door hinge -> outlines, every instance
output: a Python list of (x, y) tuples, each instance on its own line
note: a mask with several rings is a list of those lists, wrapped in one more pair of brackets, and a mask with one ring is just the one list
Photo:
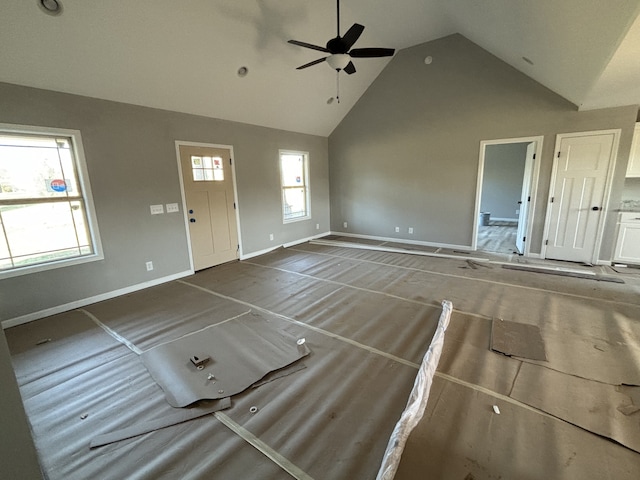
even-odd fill
[(236, 203), (234, 201), (233, 205), (235, 211), (236, 208)]
[(533, 159), (536, 159), (536, 155), (535, 152), (533, 155)]
[(531, 196), (528, 196), (528, 197), (527, 201), (530, 202), (531, 200)]
[(553, 203), (554, 201), (554, 197), (551, 197), (550, 202)]
[(557, 153), (557, 158), (560, 158), (561, 154), (561, 153), (559, 150)]
[(527, 236), (523, 237), (522, 241), (525, 242), (526, 242), (526, 237)]
[(230, 165), (232, 165), (232, 158), (229, 159)]
[(545, 240), (545, 245), (548, 245), (548, 240)]

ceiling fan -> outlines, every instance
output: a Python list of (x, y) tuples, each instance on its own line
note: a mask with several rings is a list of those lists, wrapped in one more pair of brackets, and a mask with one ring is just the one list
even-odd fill
[(351, 48), (356, 42), (362, 33), (365, 27), (355, 22), (344, 35), (340, 37), (340, 1), (337, 0), (337, 36), (331, 39), (327, 42), (326, 47), (315, 45), (295, 40), (289, 40), (288, 43), (299, 46), (331, 54), (296, 68), (299, 70), (321, 63), (325, 61), (334, 69), (339, 72), (342, 70), (350, 75), (356, 72), (356, 68), (350, 58), (371, 58), (393, 56), (395, 50), (388, 48)]

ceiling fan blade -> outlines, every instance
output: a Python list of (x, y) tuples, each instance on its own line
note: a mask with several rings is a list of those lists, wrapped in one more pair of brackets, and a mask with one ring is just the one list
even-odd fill
[(311, 44), (295, 40), (289, 40), (288, 43), (299, 46), (307, 48), (316, 50), (327, 53), (331, 53), (328, 49), (324, 47)]
[(354, 49), (349, 52), (349, 56), (356, 58), (369, 58), (380, 57), (393, 56), (396, 49), (382, 48), (357, 48), (359, 49)]
[(355, 23), (351, 27), (345, 34), (342, 38), (343, 42), (346, 47), (347, 51), (353, 46), (358, 39), (362, 33), (365, 27), (359, 24)]
[(353, 63), (350, 61), (347, 65), (343, 70), (346, 73), (350, 75), (356, 72), (356, 69)]
[(303, 65), (296, 68), (297, 69), (299, 70), (304, 69), (311, 66), (321, 63), (325, 61), (327, 57), (323, 57), (323, 58), (318, 59)]

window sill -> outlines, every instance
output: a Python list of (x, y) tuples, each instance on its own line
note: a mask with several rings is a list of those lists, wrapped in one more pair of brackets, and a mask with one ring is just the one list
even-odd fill
[(104, 259), (104, 255), (100, 254), (92, 254), (94, 255), (89, 255), (62, 260), (43, 264), (39, 264), (16, 268), (8, 270), (4, 270), (0, 271), (0, 280), (10, 278), (51, 270), (102, 260)]

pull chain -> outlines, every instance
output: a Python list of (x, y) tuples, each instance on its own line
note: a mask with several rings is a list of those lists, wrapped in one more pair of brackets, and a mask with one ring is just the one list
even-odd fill
[(339, 74), (340, 70), (338, 69), (336, 70), (337, 74), (336, 81), (336, 86), (337, 92), (336, 97), (337, 103), (340, 103), (339, 84)]

